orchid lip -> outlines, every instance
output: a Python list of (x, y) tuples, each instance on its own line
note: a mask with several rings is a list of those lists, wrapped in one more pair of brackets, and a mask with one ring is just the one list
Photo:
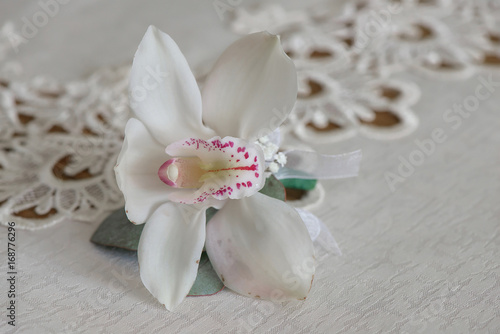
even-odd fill
[(254, 144), (238, 138), (228, 137), (223, 138), (215, 137), (208, 140), (190, 138), (176, 142), (168, 146), (166, 151), (172, 158), (163, 163), (157, 172), (161, 181), (170, 187), (193, 191), (172, 193), (171, 201), (189, 204), (200, 203), (211, 197), (221, 200), (228, 198), (240, 198), (250, 196), (261, 189), (265, 182), (263, 170), (265, 166), (262, 149)]

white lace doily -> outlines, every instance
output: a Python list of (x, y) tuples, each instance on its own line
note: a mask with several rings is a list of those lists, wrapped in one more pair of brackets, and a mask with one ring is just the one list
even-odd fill
[(447, 0), (423, 1), (351, 0), (340, 12), (327, 1), (306, 11), (286, 11), (277, 5), (269, 5), (252, 9), (240, 8), (236, 10), (231, 25), (233, 31), (242, 34), (266, 30), (280, 35), (285, 49), (297, 66), (299, 81), (299, 98), (286, 129), (304, 141), (312, 143), (325, 143), (339, 141), (359, 134), (376, 140), (395, 139), (408, 135), (418, 126), (418, 119), (411, 107), (420, 99), (420, 88), (413, 83), (397, 78), (397, 73), (409, 70), (440, 79), (468, 78), (479, 66), (500, 66), (500, 5), (492, 1), (455, 1)]
[(113, 167), (122, 142), (122, 133), (128, 114), (126, 95), (123, 90), (126, 84), (127, 68), (97, 71), (89, 79), (62, 85), (44, 78), (38, 78), (28, 82), (4, 81), (0, 86), (1, 124), (0, 165), (0, 219), (3, 223), (13, 219), (22, 227), (34, 229), (51, 225), (69, 217), (79, 220), (91, 221), (107, 210), (117, 208), (123, 204), (123, 198), (115, 183)]
[[(101, 69), (84, 80), (66, 83), (40, 77), (27, 81), (21, 81), (14, 79), (19, 66), (13, 61), (0, 68), (0, 221), (4, 223), (13, 220), (22, 228), (35, 229), (49, 226), (69, 217), (77, 220), (92, 221), (104, 212), (123, 206), (123, 197), (116, 185), (113, 169), (123, 138), (124, 125), (129, 117), (127, 86), (128, 67)], [(10, 46), (9, 37), (13, 27), (6, 24), (0, 31), (0, 61)]]

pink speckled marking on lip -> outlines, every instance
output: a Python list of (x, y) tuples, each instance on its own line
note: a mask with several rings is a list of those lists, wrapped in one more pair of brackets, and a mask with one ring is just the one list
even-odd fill
[[(225, 148), (229, 148), (227, 147), (233, 148), (234, 146), (234, 142), (232, 141), (227, 141), (229, 142), (223, 144), (221, 140), (222, 139), (202, 140), (204, 139), (190, 138), (184, 141), (184, 145), (191, 146), (196, 144), (196, 150), (200, 149), (200, 144), (204, 148), (209, 150), (210, 151), (216, 149), (220, 151)], [(212, 146), (214, 147), (209, 147)]]

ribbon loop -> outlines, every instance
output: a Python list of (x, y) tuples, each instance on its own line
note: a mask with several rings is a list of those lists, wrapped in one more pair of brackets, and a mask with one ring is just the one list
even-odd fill
[(299, 178), (302, 179), (332, 179), (347, 178), (357, 176), (359, 171), (362, 154), (361, 150), (357, 150), (349, 153), (334, 155), (324, 155), (313, 152), (297, 150), (293, 150), (285, 152), (287, 159), (287, 164), (274, 175), (279, 179)]

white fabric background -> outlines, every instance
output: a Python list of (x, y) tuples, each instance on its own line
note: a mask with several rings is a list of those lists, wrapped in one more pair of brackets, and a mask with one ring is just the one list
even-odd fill
[[(315, 148), (324, 153), (341, 153), (361, 148), (364, 155), (360, 176), (354, 179), (323, 182), (326, 190), (325, 203), (315, 212), (331, 230), (344, 254), (340, 257), (331, 256), (323, 259), (316, 274), (313, 287), (307, 301), (278, 304), (250, 299), (226, 290), (212, 297), (190, 297), (173, 312), (168, 312), (149, 294), (140, 281), (135, 255), (96, 247), (88, 240), (101, 221), (87, 224), (70, 220), (42, 231), (17, 231), (18, 291), (17, 327), (14, 332), (5, 322), (6, 280), (1, 278), (1, 314), (0, 331), (8, 333), (307, 333), (467, 333), (471, 332), (496, 333), (500, 332), (500, 140), (500, 90), (481, 103), (480, 107), (455, 130), (442, 120), (444, 111), (474, 93), (479, 75), (488, 76), (487, 70), (464, 81), (436, 81), (406, 73), (400, 76), (419, 84), (423, 97), (414, 108), (422, 123), (412, 135), (398, 141), (384, 142), (358, 137), (333, 145), (320, 145)], [(129, 62), (147, 26), (152, 23), (172, 35), (194, 68), (208, 66), (229, 43), (237, 38), (218, 17), (211, 2), (187, 1), (170, 4), (159, 1), (87, 1), (69, 3), (14, 56), (23, 64), (25, 79), (40, 74), (47, 74), (63, 80), (76, 79), (100, 66), (117, 65)], [(434, 128), (442, 128), (448, 138), (392, 193), (383, 177), (386, 171), (396, 172), (400, 156), (407, 158), (417, 147), (414, 141), (429, 138)], [(36, 2), (20, 1), (0, 3), (0, 23), (10, 20), (20, 26), (22, 17), (31, 15), (40, 8)], [(7, 229), (0, 229), (2, 269), (5, 274)]]

